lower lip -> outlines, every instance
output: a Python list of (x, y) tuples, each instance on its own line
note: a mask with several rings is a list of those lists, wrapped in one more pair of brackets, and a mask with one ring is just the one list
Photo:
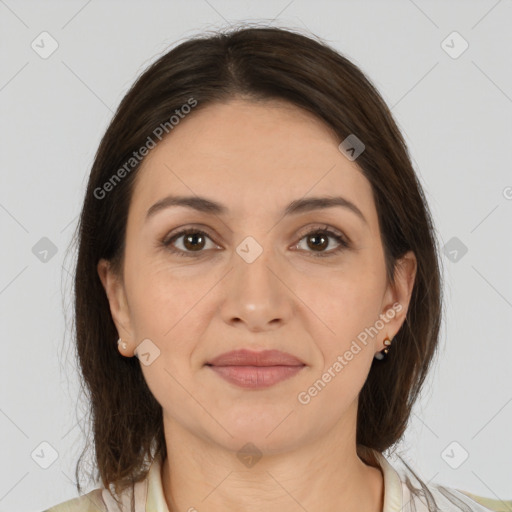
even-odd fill
[(218, 375), (227, 381), (240, 387), (254, 389), (259, 389), (269, 387), (277, 383), (287, 379), (298, 373), (305, 365), (300, 366), (216, 366), (210, 366)]

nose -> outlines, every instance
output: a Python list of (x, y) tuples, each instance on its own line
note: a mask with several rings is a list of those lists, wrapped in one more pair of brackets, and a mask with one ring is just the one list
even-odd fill
[(225, 292), (221, 312), (224, 321), (234, 326), (244, 323), (246, 328), (252, 332), (258, 332), (275, 329), (289, 321), (293, 309), (292, 305), (293, 295), (285, 273), (284, 268), (270, 250), (264, 250), (253, 262), (236, 253), (233, 258), (233, 268), (225, 278)]

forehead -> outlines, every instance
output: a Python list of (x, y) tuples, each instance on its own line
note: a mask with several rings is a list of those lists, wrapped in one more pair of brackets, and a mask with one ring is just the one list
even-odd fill
[(377, 220), (370, 184), (356, 164), (345, 157), (338, 148), (340, 141), (333, 130), (314, 115), (290, 104), (280, 101), (250, 102), (242, 100), (233, 100), (227, 103), (209, 105), (186, 116), (147, 156), (138, 172), (131, 208), (140, 214), (145, 214), (152, 204), (168, 194), (176, 194), (206, 196), (227, 205), (233, 215), (242, 214), (262, 215), (280, 210), (292, 201), (305, 196), (340, 195), (357, 204), (370, 223)]

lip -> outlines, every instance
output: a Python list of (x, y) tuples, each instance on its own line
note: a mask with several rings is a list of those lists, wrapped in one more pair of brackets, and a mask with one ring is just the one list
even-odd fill
[(290, 354), (276, 350), (268, 350), (256, 352), (243, 349), (229, 352), (220, 355), (205, 364), (227, 382), (248, 389), (259, 389), (266, 388), (290, 378), (300, 372), (306, 365), (301, 360)]
[(272, 386), (282, 381), (290, 378), (301, 371), (306, 366), (303, 365), (299, 366), (262, 366), (258, 367), (254, 366), (211, 366), (210, 368), (222, 378), (230, 383), (243, 388), (252, 389), (260, 389)]
[(257, 352), (244, 349), (224, 353), (212, 359), (205, 364), (215, 366), (256, 366), (260, 367), (281, 366), (304, 366), (305, 363), (292, 355), (278, 350), (266, 350)]

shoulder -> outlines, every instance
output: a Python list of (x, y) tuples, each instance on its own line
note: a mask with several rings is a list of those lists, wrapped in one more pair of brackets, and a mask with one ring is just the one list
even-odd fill
[(161, 460), (159, 455), (150, 466), (149, 472), (141, 479), (126, 487), (118, 494), (114, 497), (112, 487), (108, 489), (104, 487), (95, 489), (88, 493), (56, 505), (43, 512), (122, 512), (134, 509), (137, 512), (143, 512), (147, 510), (166, 510), (160, 479)]
[(436, 500), (436, 503), (440, 506), (440, 510), (446, 510), (440, 505), (445, 504), (447, 511), (461, 512), (504, 512), (512, 510), (511, 506), (512, 502), (502, 502), (498, 500), (493, 500), (475, 495), (463, 490), (443, 486), (439, 484), (434, 484), (430, 486), (433, 496)]
[(466, 491), (460, 490), (460, 492), (466, 495), (471, 499), (484, 506), (486, 510), (490, 510), (494, 512), (508, 512), (512, 511), (512, 500), (507, 500), (505, 501), (492, 499), (475, 495)]
[(436, 512), (440, 511), (447, 512), (512, 512), (512, 501), (493, 500), (475, 495), (469, 492), (445, 486), (435, 482), (428, 481), (416, 472), (403, 458), (399, 457), (397, 461), (392, 464), (382, 457), (381, 467), (385, 470), (389, 489), (393, 496), (389, 497), (389, 508), (384, 511), (394, 512), (395, 508), (404, 512)]
[(131, 486), (127, 487), (119, 494), (114, 497), (112, 491), (103, 487), (92, 490), (88, 493), (56, 505), (43, 512), (123, 512), (128, 510), (132, 510), (132, 504), (136, 512), (145, 512), (148, 495), (148, 486), (149, 480), (147, 474), (146, 477)]
[(43, 512), (109, 512), (102, 498), (102, 489), (95, 489), (88, 493), (61, 503), (57, 504), (46, 510)]
[(448, 512), (494, 512), (510, 510), (506, 503), (488, 499), (469, 493), (469, 492), (445, 486), (435, 482), (428, 484), (409, 468), (403, 472), (403, 479), (404, 499), (411, 500), (412, 503), (427, 507), (425, 510), (432, 511), (440, 510)]

